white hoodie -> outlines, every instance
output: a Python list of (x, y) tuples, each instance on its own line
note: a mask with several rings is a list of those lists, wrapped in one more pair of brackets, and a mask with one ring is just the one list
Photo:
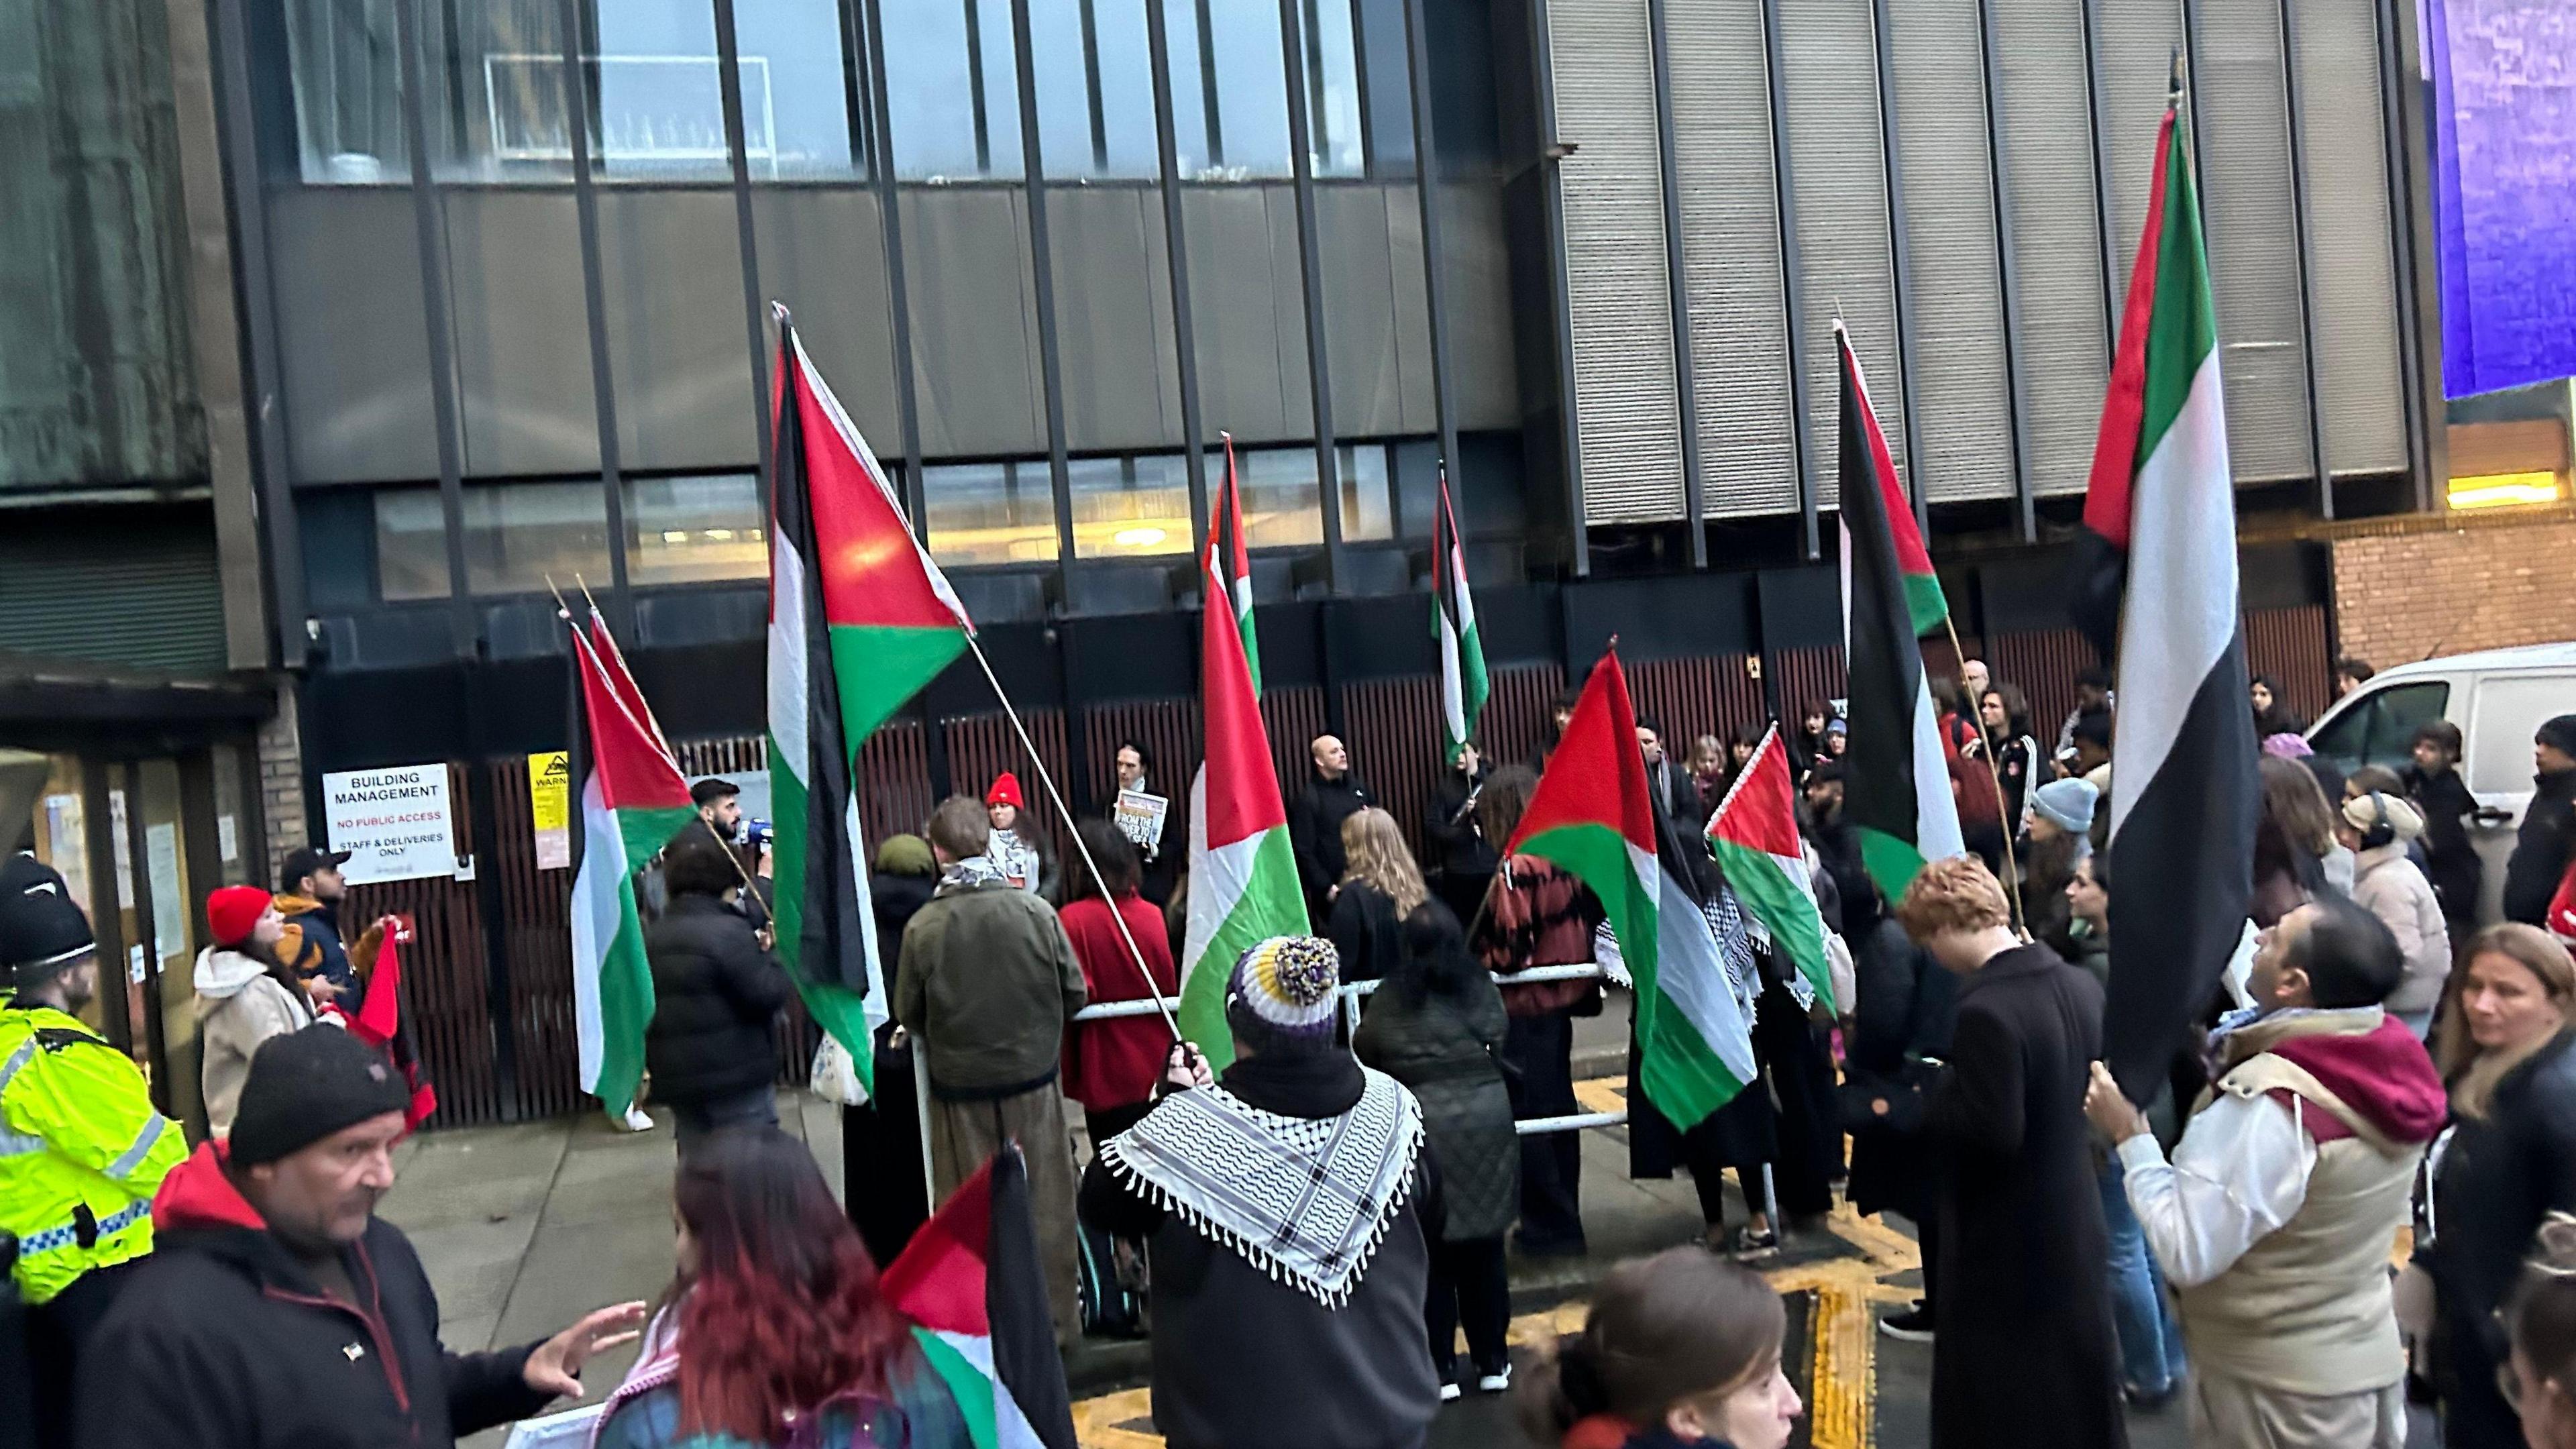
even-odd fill
[(310, 1026), (315, 1018), (300, 994), (279, 983), (263, 962), (239, 951), (210, 947), (200, 953), (193, 972), (201, 1048), (201, 1082), (210, 1130), (219, 1137), (229, 1131), (252, 1054), (268, 1039)]

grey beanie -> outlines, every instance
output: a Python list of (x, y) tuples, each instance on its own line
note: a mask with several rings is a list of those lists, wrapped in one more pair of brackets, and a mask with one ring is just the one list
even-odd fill
[(2098, 790), (2088, 781), (2078, 776), (2049, 782), (2032, 793), (2033, 810), (2071, 834), (2082, 835), (2089, 831), (2098, 801)]

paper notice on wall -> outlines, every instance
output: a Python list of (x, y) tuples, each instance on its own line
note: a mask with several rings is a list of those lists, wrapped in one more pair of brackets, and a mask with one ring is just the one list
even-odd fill
[(458, 870), (447, 766), (439, 763), (324, 774), (323, 779), (327, 836), (331, 850), (350, 854), (342, 872), (350, 885), (433, 877), (453, 878)]
[(124, 790), (110, 790), (112, 844), (119, 909), (131, 909), (135, 901), (135, 891), (130, 854), (129, 823)]
[(217, 824), (219, 858), (227, 864), (238, 862), (240, 858), (239, 839), (236, 817), (227, 813), (218, 815)]
[(526, 757), (531, 796), (531, 817), (537, 867), (542, 870), (569, 868), (570, 863), (569, 832), (570, 802), (569, 761), (567, 751), (533, 753)]
[(147, 824), (146, 836), (147, 864), (151, 889), (156, 953), (163, 958), (189, 954), (185, 890), (181, 878), (176, 823)]
[(88, 866), (88, 850), (82, 797), (75, 794), (46, 795), (44, 807), (47, 860), (64, 878), (66, 892), (86, 913), (94, 914)]

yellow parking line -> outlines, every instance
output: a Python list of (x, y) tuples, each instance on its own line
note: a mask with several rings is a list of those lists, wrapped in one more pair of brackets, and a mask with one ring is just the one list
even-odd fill
[[(1864, 1255), (1771, 1269), (1763, 1276), (1779, 1292), (1816, 1292), (1810, 1438), (1816, 1449), (1870, 1449), (1874, 1423), (1876, 1334), (1874, 1305), (1911, 1303), (1917, 1292), (1884, 1281), (1921, 1265), (1916, 1243), (1874, 1218), (1865, 1218), (1839, 1203), (1828, 1220), (1828, 1229)], [(1150, 1430), (1150, 1391), (1137, 1387), (1075, 1404), (1076, 1429), (1082, 1449), (1161, 1449), (1163, 1441)], [(1580, 1329), (1588, 1303), (1578, 1296), (1548, 1309), (1514, 1317), (1509, 1328), (1509, 1344), (1526, 1350)], [(1586, 1110), (1611, 1110), (1586, 1101)]]

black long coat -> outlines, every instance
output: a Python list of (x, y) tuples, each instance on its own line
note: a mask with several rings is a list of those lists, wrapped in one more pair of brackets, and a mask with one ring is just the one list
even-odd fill
[(1937, 1194), (1940, 1300), (1932, 1388), (1932, 1442), (1936, 1449), (2026, 1445), (2063, 1449), (2123, 1449), (2126, 1443), (2096, 1170), (2081, 1104), (2090, 1062), (2100, 1054), (2103, 993), (2100, 985), (2041, 946), (2022, 946), (2000, 953), (1961, 984), (1949, 1064), (1926, 1107), (1926, 1131), (1949, 1168)]

